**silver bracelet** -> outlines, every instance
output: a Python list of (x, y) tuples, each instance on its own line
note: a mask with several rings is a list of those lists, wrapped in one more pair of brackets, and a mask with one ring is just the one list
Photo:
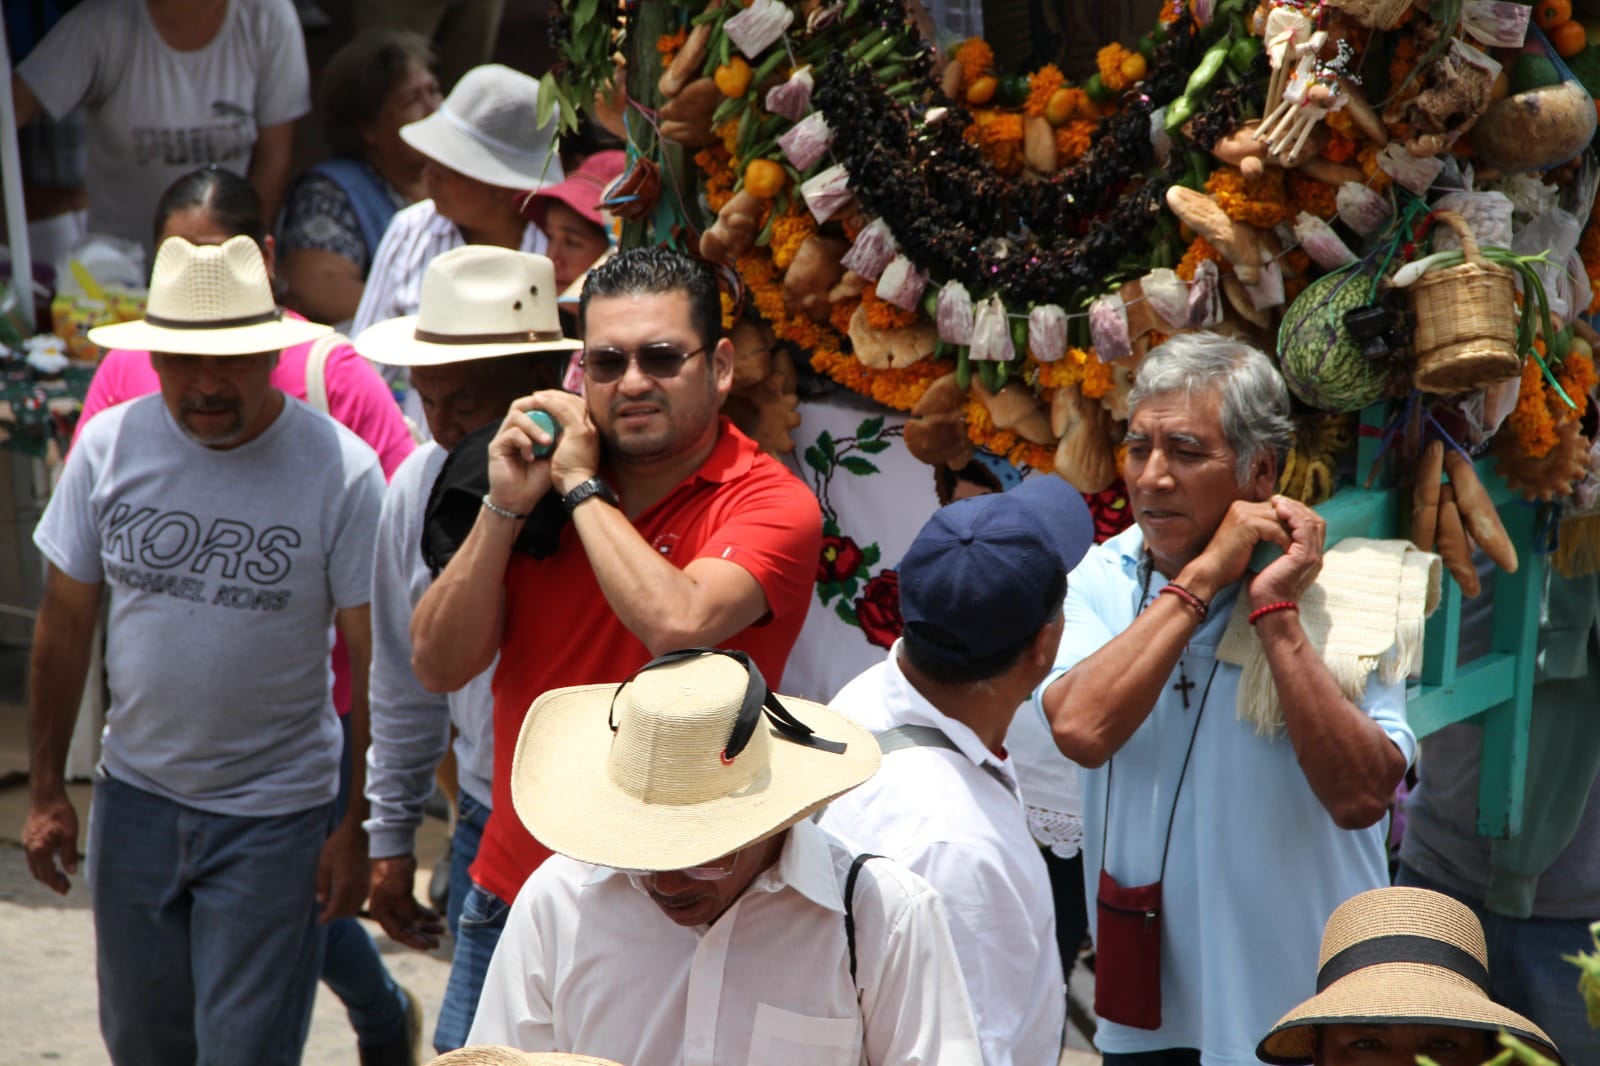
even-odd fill
[(485, 493), (482, 498), (482, 507), (493, 514), (509, 520), (517, 521), (525, 519), (530, 516), (523, 514), (519, 514), (498, 505), (491, 500), (489, 494)]

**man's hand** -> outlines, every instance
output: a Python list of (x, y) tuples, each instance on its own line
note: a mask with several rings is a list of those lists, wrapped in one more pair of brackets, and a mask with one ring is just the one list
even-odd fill
[(561, 427), (561, 434), (549, 459), (552, 482), (558, 492), (564, 494), (598, 474), (601, 458), (600, 436), (590, 417), (586, 401), (581, 397), (559, 390), (536, 393), (533, 398), (539, 406), (554, 418)]
[(1281, 496), (1274, 496), (1270, 502), (1277, 519), (1287, 531), (1289, 541), (1282, 556), (1272, 562), (1249, 582), (1248, 592), (1252, 609), (1276, 602), (1297, 602), (1317, 576), (1322, 564), (1325, 535), (1325, 521), (1312, 509), (1303, 503)]
[(416, 900), (413, 893), (417, 864), (412, 855), (379, 858), (372, 861), (369, 900), (369, 913), (395, 941), (420, 950), (429, 950), (437, 946), (445, 925), (436, 911)]
[(317, 901), (322, 905), (318, 920), (325, 923), (339, 918), (356, 916), (365, 897), (368, 882), (367, 835), (358, 822), (346, 820), (329, 836), (323, 847), (319, 860), (317, 879)]
[(534, 446), (547, 444), (550, 438), (529, 416), (529, 412), (540, 409), (539, 393), (517, 399), (511, 406), (499, 430), (488, 445), (489, 497), (499, 506), (520, 514), (528, 514), (550, 488), (550, 462), (534, 455)]
[(75, 809), (63, 789), (45, 797), (32, 797), (23, 832), (23, 842), (30, 872), (35, 879), (59, 894), (66, 894), (70, 887), (69, 876), (77, 873), (80, 856), (77, 849), (78, 821)]
[[(1232, 504), (1201, 555), (1184, 569), (1178, 580), (1208, 601), (1217, 591), (1239, 580), (1244, 576), (1257, 545), (1263, 542), (1276, 543), (1288, 551), (1291, 544), (1290, 533), (1286, 525), (1281, 521), (1273, 503), (1238, 500)], [(1193, 575), (1191, 569), (1198, 569), (1204, 580)]]

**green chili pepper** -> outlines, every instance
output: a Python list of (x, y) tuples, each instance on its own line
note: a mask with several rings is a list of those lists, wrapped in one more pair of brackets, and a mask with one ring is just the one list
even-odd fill
[(957, 385), (964, 391), (970, 389), (972, 378), (972, 368), (969, 356), (969, 347), (962, 346), (957, 349), (955, 374)]
[(1194, 98), (1201, 95), (1222, 69), (1228, 58), (1230, 45), (1229, 39), (1225, 37), (1210, 47), (1189, 78), (1184, 91), (1184, 97)]
[(1241, 75), (1248, 73), (1256, 57), (1262, 51), (1262, 42), (1258, 37), (1246, 36), (1235, 42), (1229, 49), (1227, 55), (1227, 63), (1232, 70)]
[(1171, 102), (1167, 108), (1164, 121), (1164, 128), (1170, 133), (1178, 131), (1181, 127), (1193, 117), (1193, 102), (1189, 96), (1183, 94)]

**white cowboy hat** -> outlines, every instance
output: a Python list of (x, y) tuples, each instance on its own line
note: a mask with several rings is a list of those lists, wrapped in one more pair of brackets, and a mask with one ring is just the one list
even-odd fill
[(145, 317), (141, 320), (103, 325), (90, 330), (88, 339), (101, 347), (208, 356), (232, 356), (272, 352), (309, 342), (332, 332), (332, 327), (287, 317), (275, 303), (270, 280), (259, 248), (250, 237), (236, 236), (219, 245), (195, 245), (180, 237), (167, 238), (158, 249), (153, 267)]
[(433, 115), (401, 127), (400, 135), (406, 143), (434, 161), (486, 184), (517, 190), (536, 190), (562, 182), (565, 175), (555, 150), (556, 122), (554, 111), (542, 124), (538, 122), (539, 84), (535, 79), (499, 64), (486, 64), (467, 71)]
[(1488, 959), (1482, 927), (1473, 911), (1453, 898), (1424, 889), (1403, 886), (1371, 890), (1352, 897), (1332, 912), (1322, 940), (1316, 995), (1289, 1011), (1257, 1046), (1258, 1059), (1273, 1064), (1311, 1064), (1317, 1027), (1334, 1024), (1380, 1025), (1395, 1024), (1449, 1026), (1490, 1031), (1505, 1030), (1561, 1061), (1551, 1039), (1528, 1019), (1490, 1000)]
[(539, 697), (526, 716), (514, 756), (511, 791), (515, 810), (529, 831), (544, 845), (571, 858), (613, 868), (661, 871), (683, 869), (717, 859), (782, 831), (873, 775), (881, 758), (877, 741), (862, 726), (817, 703), (771, 693), (758, 671), (739, 653), (691, 649), (658, 658), (622, 684), (589, 685), (553, 690)]
[(621, 1066), (612, 1060), (583, 1055), (555, 1052), (526, 1052), (500, 1045), (482, 1045), (454, 1050), (429, 1061), (425, 1066)]
[(373, 362), (398, 366), (434, 366), (522, 353), (579, 349), (582, 343), (564, 336), (560, 323), (553, 263), (546, 257), (497, 247), (468, 245), (445, 252), (429, 261), (422, 282), (418, 314), (381, 321), (362, 331), (355, 340), (356, 351)]

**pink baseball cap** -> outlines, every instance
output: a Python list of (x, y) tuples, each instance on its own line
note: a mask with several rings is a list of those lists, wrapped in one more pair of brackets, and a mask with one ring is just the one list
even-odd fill
[(524, 218), (543, 229), (549, 204), (558, 201), (602, 229), (608, 228), (608, 219), (602, 214), (599, 204), (605, 188), (622, 175), (626, 165), (626, 153), (621, 150), (606, 150), (592, 154), (571, 174), (559, 183), (533, 192), (522, 199), (519, 209)]

